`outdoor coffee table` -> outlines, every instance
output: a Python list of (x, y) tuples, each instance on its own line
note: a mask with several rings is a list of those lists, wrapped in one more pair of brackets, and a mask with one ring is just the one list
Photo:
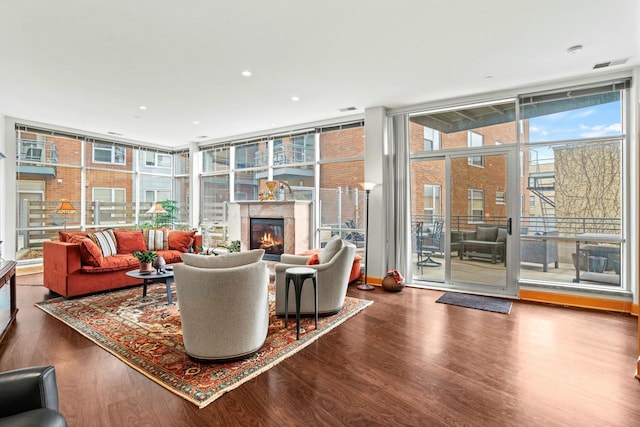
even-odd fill
[(168, 305), (173, 304), (171, 290), (171, 284), (173, 281), (174, 275), (172, 269), (168, 270), (164, 273), (159, 274), (154, 270), (151, 272), (141, 272), (137, 270), (126, 272), (126, 275), (135, 278), (143, 280), (143, 297), (146, 297), (147, 291), (147, 285), (154, 283), (160, 283), (164, 282), (166, 286), (167, 297), (168, 301)]

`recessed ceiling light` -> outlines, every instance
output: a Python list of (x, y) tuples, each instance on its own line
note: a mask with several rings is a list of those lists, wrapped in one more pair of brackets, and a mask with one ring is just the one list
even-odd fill
[(338, 111), (342, 112), (355, 111), (356, 109), (357, 108), (353, 106), (349, 106), (347, 107), (339, 108)]
[(248, 70), (245, 70), (241, 72), (242, 76), (246, 77), (250, 77), (252, 74), (252, 72)]
[(111, 131), (106, 132), (111, 135), (117, 136), (121, 136), (124, 134)]
[(484, 77), (485, 79), (490, 80), (494, 78), (494, 76), (492, 75), (488, 75)]
[(583, 48), (583, 46), (581, 45), (576, 45), (572, 46), (567, 49), (567, 53), (572, 54), (576, 54), (580, 52)]
[(206, 135), (201, 135), (196, 137), (196, 138), (201, 139), (205, 139), (209, 137)]
[(147, 110), (147, 107), (143, 105), (140, 105), (139, 108), (141, 110)]
[(198, 121), (193, 121), (193, 124), (196, 125), (197, 125), (201, 123)]
[(291, 99), (292, 101), (296, 102), (300, 100), (301, 99), (297, 96), (292, 96)]

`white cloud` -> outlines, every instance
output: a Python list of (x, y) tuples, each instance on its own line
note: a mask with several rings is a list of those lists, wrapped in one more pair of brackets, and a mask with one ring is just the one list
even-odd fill
[(600, 137), (604, 136), (619, 135), (621, 132), (621, 124), (619, 123), (608, 125), (597, 125), (589, 127), (581, 125), (581, 129), (586, 131), (580, 134), (580, 137), (587, 138)]
[(572, 118), (576, 119), (583, 118), (587, 117), (595, 113), (595, 109), (591, 108), (583, 111), (575, 112), (576, 113), (572, 115)]

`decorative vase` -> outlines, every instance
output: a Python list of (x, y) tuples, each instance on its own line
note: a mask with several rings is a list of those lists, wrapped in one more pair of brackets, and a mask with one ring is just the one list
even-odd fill
[(402, 281), (398, 282), (396, 280), (395, 276), (392, 274), (388, 274), (383, 278), (382, 282), (382, 286), (385, 291), (393, 292), (397, 292), (401, 291), (404, 287), (405, 285)]
[(142, 272), (152, 272), (154, 269), (152, 263), (149, 263), (141, 262), (139, 271)]

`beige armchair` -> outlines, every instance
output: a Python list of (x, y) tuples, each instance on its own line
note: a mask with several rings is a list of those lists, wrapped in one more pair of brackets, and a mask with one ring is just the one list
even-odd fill
[[(328, 315), (337, 313), (344, 304), (351, 270), (356, 249), (354, 245), (338, 238), (334, 238), (328, 242), (325, 248), (318, 254), (319, 264), (310, 265), (306, 266), (317, 270), (318, 304), (318, 315)], [(290, 267), (298, 267), (305, 264), (310, 257), (306, 256), (283, 254), (280, 263), (275, 265), (276, 289), (276, 315), (285, 316), (285, 270)], [(314, 302), (313, 287), (311, 283), (305, 283), (302, 289), (300, 314), (314, 314)], [(295, 298), (294, 287), (290, 285), (289, 296), (289, 314), (295, 315)]]
[(210, 361), (228, 360), (240, 358), (250, 355), (262, 347), (267, 335), (269, 320), (268, 288), (269, 276), (266, 264), (262, 259), (265, 250), (253, 250), (251, 251), (218, 256), (208, 256), (182, 253), (183, 263), (175, 264), (174, 273), (185, 351), (194, 359)]

